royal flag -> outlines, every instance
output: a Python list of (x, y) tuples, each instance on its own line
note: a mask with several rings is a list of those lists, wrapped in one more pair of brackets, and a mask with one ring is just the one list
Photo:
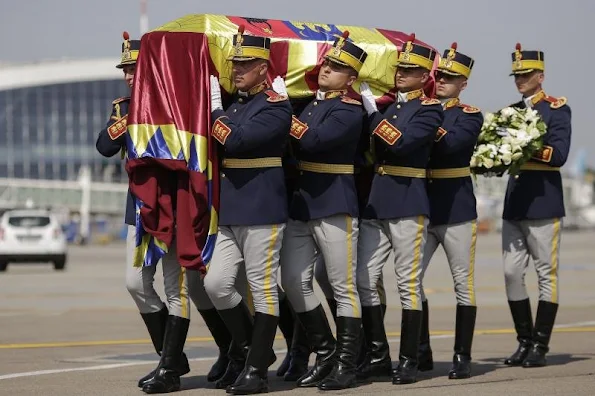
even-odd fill
[[(349, 39), (367, 52), (368, 56), (353, 91), (358, 92), (360, 82), (367, 81), (380, 104), (394, 100), (397, 51), (410, 34), (394, 31), (352, 26), (200, 14), (183, 16), (142, 36), (128, 119), (127, 149), (128, 153), (127, 169), (130, 179), (130, 188), (137, 201), (137, 246), (134, 265), (155, 265), (175, 241), (180, 265), (192, 269), (204, 270), (212, 255), (217, 229), (217, 213), (219, 206), (218, 163), (215, 146), (209, 138), (210, 121), (209, 75), (217, 75), (224, 91), (230, 95), (234, 90), (231, 78), (231, 63), (226, 60), (233, 50), (232, 40), (240, 25), (245, 25), (245, 34), (271, 37), (271, 53), (268, 79), (270, 83), (277, 75), (285, 79), (289, 96), (296, 99), (312, 96), (317, 89), (317, 73), (325, 55), (336, 38), (349, 30)], [(433, 80), (426, 86), (426, 95), (433, 96)]]

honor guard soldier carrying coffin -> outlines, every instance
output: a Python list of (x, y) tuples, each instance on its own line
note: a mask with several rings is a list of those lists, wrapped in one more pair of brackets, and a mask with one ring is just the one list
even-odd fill
[(390, 355), (382, 318), (382, 309), (377, 287), (379, 277), (392, 249), (395, 259), (394, 265), (402, 308), (401, 340), (398, 365), (393, 375), (393, 384), (415, 383), (417, 372), (417, 356), (422, 318), (421, 287), (422, 263), (430, 211), (426, 188), (426, 171), (431, 148), (439, 128), (443, 121), (443, 111), (439, 100), (424, 98), (423, 87), (429, 78), (436, 54), (434, 50), (414, 42), (416, 36), (412, 35), (404, 44), (398, 58), (396, 77), (397, 101), (382, 112), (378, 111), (373, 95), (367, 84), (362, 84), (361, 91), (363, 103), (371, 119), (370, 124), (373, 148), (375, 152), (376, 170), (367, 204), (363, 212), (360, 227), (357, 282), (364, 315), (363, 325), (367, 344), (374, 347), (368, 350), (369, 357), (360, 370), (361, 376), (391, 375)]
[[(132, 265), (136, 242), (136, 213), (134, 197), (128, 192), (125, 221), (128, 225), (127, 250), (126, 286), (136, 304), (145, 323), (156, 351), (161, 357), (158, 367), (150, 373), (139, 380), (138, 385), (147, 393), (160, 393), (180, 390), (180, 377), (190, 371), (188, 361), (183, 351), (189, 325), (190, 304), (187, 289), (187, 279), (184, 269), (177, 263), (175, 251), (165, 256), (162, 261), (167, 304), (163, 303), (153, 286), (156, 266), (136, 267)], [(106, 128), (99, 135), (96, 144), (97, 149), (103, 156), (111, 157), (123, 149), (125, 152), (127, 125), (127, 116), (130, 103), (130, 96), (114, 100), (112, 114)], [(141, 43), (139, 40), (130, 40), (128, 33), (124, 31), (123, 38), (121, 63), (115, 66), (123, 70), (126, 83), (132, 88), (134, 80), (134, 74)]]
[[(279, 311), (277, 280), (280, 248), (287, 218), (287, 201), (282, 162), (283, 149), (291, 126), (291, 106), (287, 97), (279, 94), (268, 87), (266, 81), (270, 48), (270, 38), (244, 35), (244, 26), (240, 26), (237, 34), (233, 38), (233, 47), (229, 59), (232, 63), (232, 79), (238, 91), (230, 107), (224, 110), (222, 106), (220, 86), (217, 77), (211, 76), (211, 96), (212, 138), (220, 145), (221, 173), (219, 230), (213, 256), (205, 280), (205, 288), (232, 335), (235, 350), (230, 352), (231, 358), (244, 364), (243, 371), (237, 376), (237, 380), (226, 389), (229, 394), (250, 394), (268, 391), (267, 369), (275, 360), (272, 348), (277, 326)], [(234, 285), (238, 269), (244, 266), (253, 300), (255, 315), (254, 320)]]
[[(156, 351), (162, 358), (159, 367), (139, 380), (138, 386), (148, 393), (170, 392), (179, 389), (180, 384), (179, 377), (190, 371), (186, 356), (182, 351), (189, 323), (189, 306), (188, 293), (204, 319), (206, 324), (220, 349), (220, 356), (207, 375), (210, 381), (222, 375), (227, 364), (226, 352), (231, 341), (231, 336), (205, 292), (203, 287), (193, 287), (197, 291), (192, 294), (192, 288), (186, 286), (192, 282), (192, 275), (184, 271), (177, 262), (175, 250), (168, 252), (162, 261), (167, 304), (164, 304), (153, 286), (156, 266), (136, 267), (132, 265), (136, 244), (136, 211), (134, 199), (129, 190), (126, 205), (125, 222), (128, 226), (127, 251), (126, 286), (136, 304), (144, 321)], [(123, 97), (113, 101), (113, 111), (105, 129), (100, 132), (96, 144), (97, 151), (104, 156), (111, 157), (120, 152), (126, 152), (127, 115), (131, 97)], [(129, 88), (133, 87), (136, 64), (140, 51), (141, 40), (130, 40), (128, 33), (124, 31), (121, 61), (116, 67), (123, 70), (125, 80)], [(156, 372), (164, 368), (167, 369), (154, 379)]]
[[(453, 43), (441, 59), (435, 76), (437, 97), (442, 103), (444, 111), (444, 120), (434, 140), (428, 171), (428, 194), (430, 202), (430, 221), (423, 259), (423, 267), (424, 275), (438, 246), (442, 245), (446, 254), (453, 278), (457, 302), (455, 339), (453, 365), (449, 373), (449, 379), (470, 378), (471, 349), (476, 317), (476, 307), (474, 285), (474, 270), (477, 220), (476, 203), (470, 172), (469, 163), (483, 123), (483, 117), (479, 109), (460, 102), (459, 95), (465, 89), (474, 63), (473, 59), (457, 51), (457, 43)], [(423, 318), (419, 354), (419, 370), (424, 371), (433, 369), (432, 351), (430, 347), (428, 303), (422, 287)]]
[[(358, 205), (353, 174), (357, 148), (362, 129), (364, 112), (360, 102), (347, 96), (348, 90), (355, 81), (367, 56), (366, 52), (348, 40), (349, 31), (336, 39), (332, 47), (326, 54), (318, 75), (319, 88), (315, 97), (291, 123), (291, 142), (300, 170), (290, 207), (290, 219), (285, 233), (281, 254), (282, 284), (314, 351), (317, 355), (314, 367), (297, 381), (299, 387), (317, 386), (322, 390), (344, 389), (355, 385), (356, 361), (361, 323), (361, 311), (355, 278), (356, 270), (358, 227)], [(337, 338), (335, 341), (323, 309), (313, 290), (313, 266), (321, 254), (337, 304)], [(277, 78), (272, 85), (286, 86), (282, 80)]]
[[(549, 343), (558, 307), (558, 273), (561, 232), (561, 218), (565, 216), (563, 192), (560, 168), (567, 160), (571, 139), (571, 110), (564, 97), (558, 98), (549, 96), (541, 89), (544, 78), (544, 53), (540, 51), (526, 51), (517, 43), (516, 51), (512, 53), (512, 73), (518, 90), (523, 99), (511, 106), (521, 108), (533, 108), (539, 113), (548, 128), (543, 138), (544, 147), (521, 167), (520, 175), (509, 178), (503, 210), (502, 241), (506, 292), (519, 343), (517, 351), (505, 361), (506, 365), (529, 367), (546, 366), (546, 354), (549, 350)], [(533, 327), (530, 302), (524, 279), (530, 256), (533, 260), (538, 279), (539, 299), (535, 323)]]

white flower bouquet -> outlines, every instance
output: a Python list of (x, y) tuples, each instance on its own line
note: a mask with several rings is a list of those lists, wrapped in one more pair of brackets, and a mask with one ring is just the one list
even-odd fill
[(490, 172), (501, 174), (507, 171), (511, 175), (516, 175), (520, 170), (521, 165), (531, 158), (531, 156), (543, 146), (542, 138), (546, 131), (546, 126), (536, 110), (529, 108), (519, 108), (507, 107), (495, 113), (487, 113), (470, 163), (471, 170), (475, 175)]

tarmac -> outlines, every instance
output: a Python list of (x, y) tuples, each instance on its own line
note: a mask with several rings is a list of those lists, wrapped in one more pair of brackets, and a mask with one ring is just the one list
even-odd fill
[[(153, 350), (142, 320), (125, 288), (124, 275), (124, 244), (115, 243), (105, 246), (71, 246), (65, 272), (54, 271), (50, 264), (10, 264), (6, 273), (0, 273), (0, 395), (142, 395), (136, 381), (155, 367), (158, 357)], [(430, 305), (430, 324), (435, 364), (434, 371), (420, 373), (417, 384), (393, 385), (388, 378), (331, 394), (417, 395), (595, 395), (595, 231), (563, 233), (560, 267), (560, 307), (546, 367), (531, 369), (503, 366), (502, 361), (516, 349), (516, 340), (504, 290), (499, 233), (479, 235), (476, 256), (476, 287), (478, 315), (473, 351), (473, 377), (466, 380), (448, 380), (447, 375), (451, 363), (454, 334), (455, 301), (451, 276), (443, 252), (437, 252), (426, 275), (425, 285)], [(219, 352), (198, 313), (193, 310), (191, 327), (185, 349), (190, 360), (191, 372), (182, 378), (182, 394), (225, 395), (206, 380), (206, 374)], [(386, 264), (384, 277), (389, 299), (386, 321), (393, 361), (398, 359), (400, 320), (400, 305), (396, 291), (394, 268)], [(278, 330), (275, 347), (278, 360), (269, 371), (270, 394), (321, 394), (317, 389), (300, 389), (276, 376), (275, 372), (286, 351), (282, 335)], [(534, 270), (530, 264), (526, 280), (535, 315), (537, 304), (537, 284)]]

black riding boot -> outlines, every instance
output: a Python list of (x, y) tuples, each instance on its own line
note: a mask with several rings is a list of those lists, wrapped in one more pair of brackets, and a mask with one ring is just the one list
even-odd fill
[(356, 360), (359, 349), (359, 343), (362, 324), (360, 318), (344, 317), (342, 316), (337, 318), (337, 339), (335, 355), (335, 362), (332, 371), (318, 385), (319, 390), (337, 390), (346, 389), (354, 386), (356, 382)]
[(284, 376), (284, 381), (295, 382), (305, 374), (307, 373), (308, 369), (309, 357), (311, 352), (311, 348), (307, 338), (306, 332), (299, 320), (296, 317), (294, 323), (294, 327), (292, 344), (289, 352), (291, 359), (289, 367)]
[(233, 384), (236, 380), (244, 368), (249, 345), (251, 341), (253, 332), (253, 317), (243, 301), (233, 308), (219, 311), (219, 314), (232, 336), (232, 341), (228, 353), (229, 363), (224, 374), (216, 383), (216, 388), (220, 389), (224, 389)]
[(418, 352), (418, 370), (423, 372), (433, 370), (433, 357), (432, 350), (430, 344), (429, 321), (429, 308), (427, 300), (422, 302), (422, 309), (423, 309), (421, 330), (420, 337), (420, 342)]
[(408, 384), (416, 382), (418, 367), (417, 355), (419, 348), (421, 325), (423, 312), (416, 310), (402, 310), (401, 338), (400, 341), (399, 364), (393, 374), (392, 380), (393, 384)]
[(242, 395), (264, 393), (268, 392), (268, 368), (274, 362), (272, 348), (278, 323), (278, 317), (257, 312), (255, 315), (253, 337), (244, 369), (233, 384), (227, 389), (227, 393), (232, 394)]
[(324, 309), (320, 305), (313, 310), (306, 312), (297, 314), (298, 319), (305, 329), (309, 344), (317, 355), (315, 363), (313, 367), (297, 381), (297, 387), (314, 387), (328, 375), (332, 370), (334, 361), (333, 357), (335, 351), (336, 341), (331, 331)]
[(477, 309), (475, 306), (467, 306), (457, 305), (456, 316), (456, 321), (455, 340), (453, 362), (452, 367), (449, 373), (449, 379), (457, 379), (470, 378), (471, 374), (471, 351), (475, 325)]
[(198, 310), (213, 337), (219, 349), (219, 355), (216, 361), (211, 368), (207, 375), (207, 381), (212, 382), (219, 380), (224, 374), (229, 363), (228, 354), (232, 338), (230, 333), (225, 325), (218, 312), (215, 308), (207, 310)]
[(519, 344), (515, 353), (505, 360), (504, 364), (511, 366), (518, 366), (522, 365), (528, 354), (532, 344), (532, 339), (533, 325), (530, 301), (529, 299), (518, 301), (508, 301), (510, 309), (512, 315)]
[(549, 350), (549, 344), (558, 308), (558, 304), (543, 301), (539, 301), (532, 341), (533, 341), (532, 346), (526, 358), (523, 363), (523, 367), (527, 368), (547, 366), (546, 355)]
[(363, 379), (371, 377), (391, 376), (392, 365), (391, 360), (389, 346), (386, 335), (383, 318), (383, 307), (379, 306), (362, 307), (362, 322), (365, 335), (366, 347), (367, 353), (363, 363), (358, 366), (357, 373), (358, 378)]
[[(141, 312), (141, 316), (146, 326), (157, 354), (161, 355), (168, 315), (168, 310), (165, 305), (160, 311), (154, 313), (142, 314)], [(186, 356), (183, 352), (178, 371), (180, 376), (187, 374), (190, 370), (188, 361)], [(154, 369), (138, 381), (138, 387), (142, 388), (144, 384), (154, 377), (156, 370)]]
[(142, 389), (144, 392), (149, 394), (174, 392), (180, 390), (180, 375), (179, 368), (182, 362), (183, 356), (183, 350), (187, 335), (190, 321), (185, 318), (169, 315), (167, 321), (165, 332), (161, 357), (154, 376), (149, 380), (143, 384)]

